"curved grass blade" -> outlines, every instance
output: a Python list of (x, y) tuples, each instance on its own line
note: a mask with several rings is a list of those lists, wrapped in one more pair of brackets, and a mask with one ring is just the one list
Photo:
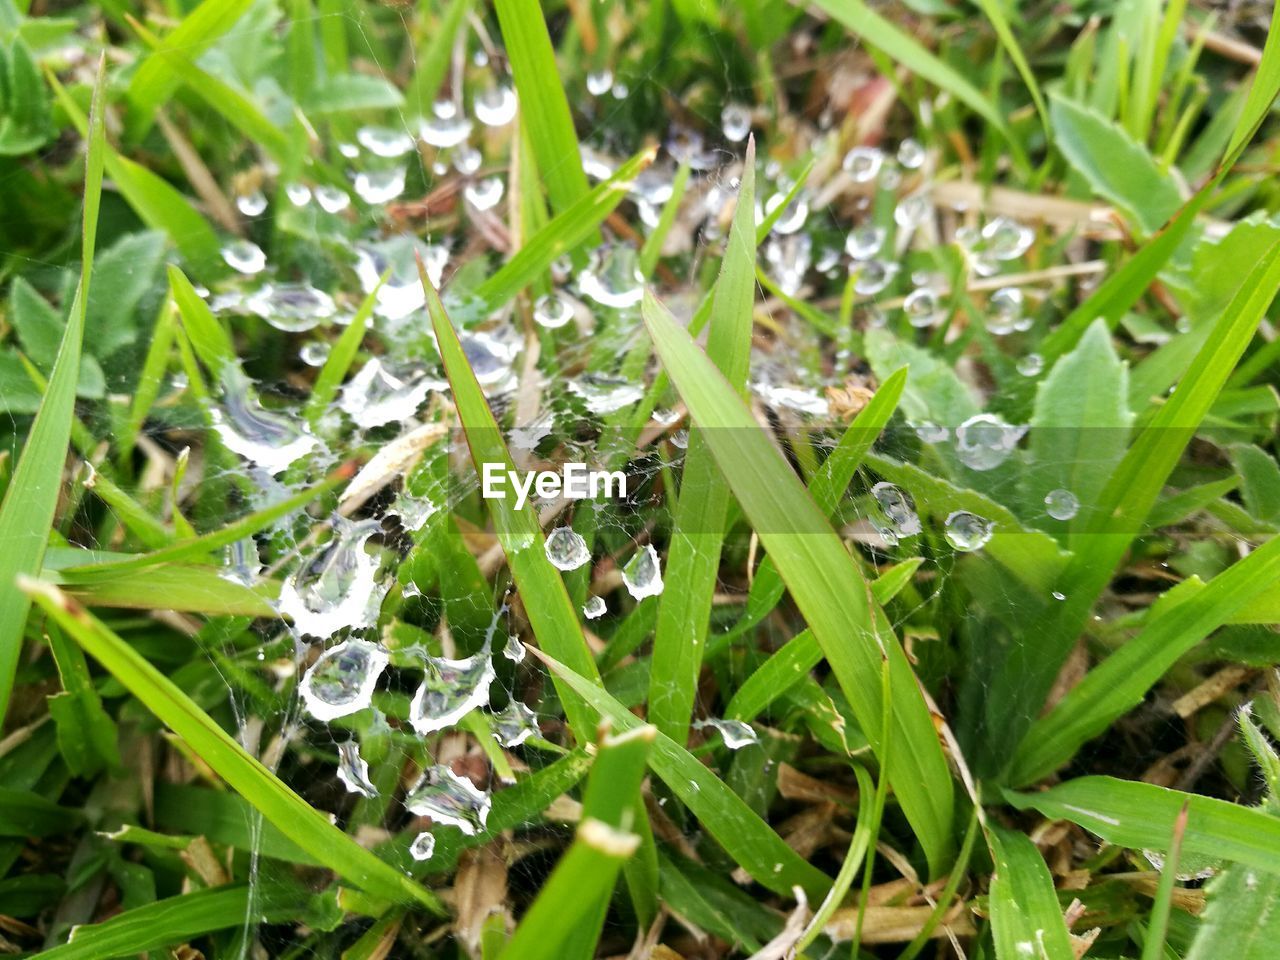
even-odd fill
[(814, 0), (814, 5), (872, 46), (877, 48), (893, 60), (939, 88), (950, 93), (977, 113), (1005, 138), (1019, 165), (1025, 168), (1026, 160), (1023, 150), (998, 107), (960, 74), (891, 22), (872, 10), (861, 0)]
[[(560, 213), (569, 210), (589, 190), (569, 105), (559, 79), (560, 74), (549, 34), (538, 0), (497, 0), (494, 4), (521, 106), (521, 123), (527, 129), (539, 172), (554, 211)], [(594, 228), (587, 235), (588, 242), (599, 243), (599, 235)]]
[(1186, 793), (1156, 785), (1101, 776), (1076, 778), (1042, 792), (1027, 794), (1004, 790), (1005, 799), (1018, 810), (1035, 809), (1049, 818), (1074, 822), (1106, 841), (1129, 849), (1168, 852), (1176, 823), (1185, 805), (1189, 817), (1183, 839), (1182, 852), (1208, 858), (1230, 860), (1272, 873), (1280, 873), (1280, 819), (1266, 812), (1214, 798)]
[(995, 824), (989, 824), (986, 830), (995, 868), (990, 890), (990, 916), (998, 960), (1022, 960), (1028, 956), (1045, 960), (1074, 960), (1075, 955), (1049, 870), (1034, 843), (1024, 834), (1005, 829)]
[(888, 655), (891, 662), (895, 751), (881, 758), (900, 804), (924, 848), (931, 870), (939, 870), (947, 859), (952, 841), (953, 784), (929, 710), (897, 638), (876, 628), (871, 590), (822, 512), (719, 371), (651, 294), (645, 296), (643, 315), (663, 364), (705, 437), (734, 494), (756, 531), (819, 643), (874, 750), (880, 746), (881, 658)]
[(332, 403), (361, 345), (379, 293), (393, 269), (389, 266), (361, 303), (350, 323), (333, 346), (313, 385), (311, 395), (304, 409), (304, 415), (313, 428)]
[(23, 577), (23, 588), (35, 602), (126, 688), (187, 743), (192, 750), (287, 837), (341, 877), (368, 893), (397, 903), (413, 901), (435, 914), (445, 913), (437, 897), (351, 839), (244, 750), (239, 743), (203, 712), (179, 687), (74, 600), (54, 586)]
[(106, 149), (104, 119), (106, 75), (104, 58), (99, 65), (90, 116), (87, 126), (88, 148), (85, 177), (81, 275), (47, 387), (0, 506), (0, 541), (6, 546), (0, 557), (0, 722), (6, 714), (31, 599), (16, 586), (18, 576), (39, 574), (56, 511), (75, 410), (75, 397), (86, 321)]
[(415, 58), (414, 72), (405, 92), (407, 116), (428, 116), (435, 99), (448, 72), (457, 33), (471, 6), (472, 0), (450, 0), (439, 20), (431, 29), (424, 31), (426, 37)]
[(178, 308), (183, 328), (196, 354), (215, 379), (219, 377), (223, 369), (238, 362), (233, 341), (222, 324), (180, 269), (169, 264), (168, 271), (171, 295)]
[(1165, 608), (1138, 634), (1092, 670), (1053, 709), (1034, 723), (1016, 751), (1008, 780), (1014, 787), (1034, 782), (1068, 761), (1084, 743), (1103, 732), (1118, 718), (1141, 703), (1146, 694), (1179, 659), (1215, 629), (1227, 622), (1253, 599), (1272, 589), (1280, 579), (1280, 537), (1274, 538), (1219, 574), (1192, 596)]
[(1015, 36), (999, 0), (974, 0), (990, 21), (1001, 44), (1005, 49), (1027, 87), (1047, 136), (1050, 132), (1050, 122), (1044, 99), (1034, 74)]
[[(699, 429), (690, 432), (667, 561), (667, 577), (681, 589), (665, 591), (660, 598), (650, 669), (647, 718), (664, 734), (678, 743), (686, 743), (719, 570), (723, 533), (731, 502), (731, 493)], [(748, 144), (737, 204), (715, 293), (706, 352), (737, 392), (745, 390), (751, 346), (755, 254), (754, 217), (755, 146), (753, 138)]]
[[(546, 557), (544, 535), (533, 508), (527, 504), (518, 511), (507, 497), (487, 500), (497, 532), (535, 637), (547, 650), (585, 676), (598, 680), (599, 674), (561, 576)], [(455, 404), (477, 473), (482, 474), (486, 463), (499, 465), (503, 471), (515, 470), (500, 431), (443, 305), (419, 262), (421, 278), (441, 358), (452, 389)], [(590, 742), (596, 721), (595, 712), (570, 688), (556, 684), (572, 731), (580, 743)]]
[[(649, 766), (695, 815), (728, 853), (760, 884), (780, 894), (789, 895), (792, 886), (799, 885), (813, 898), (823, 897), (831, 884), (831, 879), (801, 858), (736, 794), (707, 767), (680, 745), (658, 733), (649, 758)], [(644, 723), (600, 686), (539, 650), (530, 648), (554, 673), (619, 730), (627, 731), (640, 726)]]

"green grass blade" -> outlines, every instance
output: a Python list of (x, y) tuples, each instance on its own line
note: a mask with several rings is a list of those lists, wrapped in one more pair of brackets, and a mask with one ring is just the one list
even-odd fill
[(1000, 0), (975, 0), (992, 25), (1001, 44), (1009, 55), (1025, 84), (1032, 99), (1046, 134), (1049, 135), (1051, 128), (1049, 116), (1039, 85), (1022, 49), (1018, 43)]
[(1204, 796), (1190, 794), (1151, 784), (1100, 776), (1076, 778), (1042, 792), (1027, 794), (1004, 790), (1005, 799), (1017, 809), (1034, 809), (1049, 818), (1074, 822), (1106, 841), (1129, 849), (1168, 852), (1178, 817), (1185, 806), (1189, 815), (1182, 848), (1184, 853), (1217, 860), (1224, 859), (1273, 873), (1280, 873), (1280, 819), (1263, 811)]
[(171, 295), (178, 308), (184, 330), (199, 359), (216, 379), (225, 367), (238, 362), (234, 344), (222, 323), (215, 317), (205, 301), (178, 267), (170, 265), (168, 271)]
[(1021, 146), (1015, 138), (998, 106), (956, 71), (891, 22), (872, 10), (861, 0), (814, 0), (814, 5), (870, 45), (882, 51), (893, 60), (939, 88), (950, 93), (981, 116), (1006, 139), (1021, 167), (1027, 165)]
[(1276, 537), (1228, 568), (1187, 599), (1164, 607), (1144, 629), (1086, 675), (1053, 709), (1035, 722), (1015, 753), (1008, 781), (1015, 786), (1033, 783), (1069, 760), (1084, 743), (1103, 732), (1118, 718), (1141, 703), (1147, 693), (1178, 659), (1249, 603), (1280, 582), (1280, 537)]
[(278, 616), (270, 601), (278, 595), (279, 582), (267, 580), (250, 588), (226, 579), (218, 567), (177, 564), (167, 564), (142, 570), (127, 571), (116, 576), (61, 574), (51, 570), (46, 562), (44, 577), (55, 583), (86, 606), (146, 610), (161, 606), (165, 609), (213, 616), (232, 615), (272, 618)]
[(57, 508), (64, 463), (71, 434), (91, 280), (106, 147), (104, 118), (106, 77), (105, 60), (100, 63), (87, 132), (89, 147), (86, 162), (80, 280), (48, 384), (0, 507), (0, 541), (6, 545), (0, 560), (0, 722), (6, 714), (31, 601), (17, 586), (16, 579), (22, 575), (36, 575), (40, 571)]
[[(497, 532), (535, 637), (547, 650), (582, 675), (598, 680), (596, 663), (588, 647), (576, 613), (559, 572), (551, 564), (545, 553), (545, 539), (533, 508), (528, 504), (516, 511), (513, 500), (502, 498), (487, 501)], [(477, 474), (482, 473), (484, 463), (499, 464), (504, 471), (515, 469), (502, 435), (438, 295), (423, 272), (422, 281), (439, 350)], [(557, 684), (570, 726), (581, 743), (589, 742), (595, 726), (595, 712), (570, 688)]]
[[(313, 428), (332, 404), (361, 346), (380, 291), (392, 270), (389, 266), (362, 302), (348, 326), (334, 344), (312, 387), (311, 395), (304, 409), (304, 415)], [(211, 312), (207, 319), (217, 323)]]
[(1280, 91), (1280, 7), (1274, 7), (1263, 51), (1241, 115), (1226, 149), (1226, 153), (1222, 166), (1227, 169), (1233, 166), (1267, 117)]
[(1175, 822), (1169, 850), (1160, 871), (1160, 877), (1155, 894), (1141, 960), (1162, 960), (1166, 955), (1166, 945), (1174, 887), (1178, 876), (1182, 842), (1187, 824), (1187, 808), (1185, 803)]
[[(682, 746), (660, 734), (655, 739), (649, 759), (650, 768), (690, 810), (732, 858), (762, 885), (780, 894), (790, 894), (792, 886), (799, 885), (813, 898), (824, 896), (831, 883), (830, 879), (795, 853), (749, 806), (709, 769)], [(534, 650), (535, 655), (548, 664), (551, 670), (621, 731), (628, 731), (642, 725), (642, 721), (598, 684), (583, 677), (539, 650)]]
[[(471, 6), (472, 0), (451, 0), (436, 24), (424, 32), (424, 42), (416, 53), (414, 73), (405, 92), (407, 116), (429, 116), (433, 104), (448, 72), (458, 31)], [(434, 4), (421, 4), (422, 8), (434, 7)]]
[[(539, 0), (496, 0), (495, 7), (520, 102), (521, 122), (528, 131), (541, 179), (545, 185), (552, 209), (559, 214), (567, 211), (588, 192), (588, 182), (582, 166), (580, 151), (566, 94), (559, 81), (560, 73)], [(593, 229), (588, 235), (588, 242), (599, 243), (599, 234)]]
[(501, 956), (513, 960), (567, 960), (593, 957), (610, 896), (623, 863), (638, 847), (640, 838), (630, 831), (640, 799), (640, 787), (656, 728), (648, 725), (634, 727), (621, 734), (603, 736), (589, 775), (583, 801), (583, 812), (576, 838), (520, 922)]
[(661, 256), (663, 245), (680, 212), (691, 172), (690, 164), (686, 159), (677, 170), (672, 183), (672, 193), (664, 205), (657, 223), (643, 244), (639, 257), (640, 271), (645, 278), (651, 278)]
[(414, 901), (434, 913), (444, 913), (437, 897), (356, 843), (251, 756), (176, 685), (135, 650), (55, 586), (24, 578), (22, 584), (38, 605), (164, 723), (180, 736), (210, 767), (292, 841), (349, 882), (370, 894), (396, 902)]
[(1075, 955), (1049, 870), (1036, 846), (1027, 836), (990, 824), (986, 830), (995, 867), (990, 892), (990, 916), (998, 960), (1022, 960), (1028, 956), (1046, 960), (1074, 960)]
[(309, 897), (300, 891), (292, 896), (280, 897), (278, 892), (265, 903), (247, 884), (213, 888), (159, 900), (118, 914), (103, 922), (75, 927), (71, 941), (41, 953), (41, 960), (105, 960), (136, 955), (187, 942), (206, 933), (241, 926), (251, 912), (282, 922), (294, 921), (305, 912)]
[[(687, 740), (719, 569), (723, 534), (731, 502), (730, 490), (698, 429), (690, 433), (667, 561), (667, 577), (681, 588), (662, 593), (651, 655), (648, 718), (664, 734), (680, 744)], [(708, 338), (708, 355), (737, 391), (745, 390), (751, 345), (755, 263), (754, 202), (755, 148), (752, 140), (747, 150), (742, 181), (727, 246), (715, 292)]]
[(821, 647), (873, 748), (880, 743), (881, 658), (887, 655), (891, 660), (895, 751), (883, 757), (895, 793), (925, 850), (931, 869), (940, 870), (950, 851), (953, 785), (931, 717), (910, 666), (895, 636), (877, 630), (870, 588), (821, 511), (732, 388), (657, 300), (647, 295), (643, 316), (665, 367), (726, 476), (736, 498), (751, 521)]

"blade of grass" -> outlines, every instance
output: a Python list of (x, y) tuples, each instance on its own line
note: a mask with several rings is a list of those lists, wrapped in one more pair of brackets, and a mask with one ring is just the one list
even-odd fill
[(1182, 841), (1188, 824), (1188, 810), (1185, 803), (1175, 821), (1168, 854), (1161, 869), (1160, 879), (1155, 894), (1145, 941), (1143, 945), (1142, 960), (1162, 960), (1165, 956), (1165, 947), (1168, 932), (1173, 893), (1180, 859)]
[(813, 916), (795, 947), (795, 956), (800, 956), (822, 932), (826, 925), (847, 895), (870, 846), (873, 838), (873, 813), (876, 791), (867, 772), (859, 765), (854, 765), (853, 769), (858, 783), (859, 793), (858, 797), (859, 805), (856, 824), (847, 853), (830, 891)]
[[(582, 675), (598, 680), (599, 674), (563, 580), (546, 556), (544, 535), (533, 508), (527, 504), (518, 511), (507, 498), (487, 500), (493, 521), (535, 637), (550, 652)], [(515, 469), (500, 431), (443, 305), (419, 262), (421, 278), (438, 347), (477, 474), (483, 474), (485, 464), (498, 464), (504, 472)], [(595, 713), (571, 688), (556, 684), (571, 728), (580, 743), (588, 743), (595, 725)]]
[(171, 295), (178, 308), (184, 330), (199, 359), (217, 380), (223, 369), (238, 362), (234, 344), (222, 323), (215, 317), (205, 301), (196, 291), (191, 283), (178, 267), (170, 265), (168, 271)]
[[(690, 432), (667, 559), (667, 578), (681, 587), (661, 594), (650, 667), (648, 718), (665, 735), (680, 744), (687, 740), (714, 594), (718, 580), (723, 533), (732, 497), (699, 429)], [(753, 139), (748, 142), (743, 175), (711, 314), (707, 353), (737, 393), (745, 390), (751, 344), (755, 254), (754, 231), (755, 148)]]
[(1034, 74), (1016, 38), (999, 0), (974, 0), (991, 23), (1001, 44), (1007, 52), (1024, 82), (1036, 108), (1046, 135), (1050, 136), (1050, 122), (1044, 99)]
[(1280, 583), (1280, 537), (1275, 537), (1217, 576), (1191, 597), (1163, 608), (1141, 632), (1093, 669), (1049, 712), (1037, 719), (1015, 753), (1008, 782), (1017, 787), (1037, 781), (1068, 761), (1085, 742), (1101, 734), (1118, 718), (1141, 703), (1147, 693), (1177, 660), (1251, 601)]
[(1038, 849), (1026, 835), (989, 823), (986, 830), (995, 868), (990, 889), (990, 917), (998, 960), (1020, 960), (1027, 957), (1037, 957), (1043, 960), (1074, 960), (1075, 954), (1054, 887), (1052, 877)]
[[(690, 810), (732, 858), (759, 883), (779, 894), (789, 895), (792, 886), (800, 885), (813, 898), (824, 896), (832, 881), (796, 854), (750, 807), (707, 767), (680, 745), (659, 733), (654, 742), (649, 760), (650, 768)], [(552, 672), (620, 730), (627, 732), (643, 722), (598, 684), (583, 677), (538, 649), (530, 648), (537, 657), (548, 665)]]
[(341, 877), (370, 894), (396, 902), (414, 901), (432, 913), (445, 913), (437, 897), (352, 840), (242, 748), (238, 742), (202, 711), (179, 687), (74, 600), (54, 586), (24, 577), (21, 588), (55, 621), (124, 686), (188, 744), (194, 752), (287, 837)]
[[(428, 116), (434, 101), (449, 70), (456, 36), (473, 0), (450, 0), (439, 20), (431, 29), (424, 31), (424, 41), (418, 50), (413, 75), (405, 91), (407, 116)], [(423, 3), (419, 6), (424, 10), (436, 5)]]
[(1026, 794), (1003, 790), (1006, 800), (1019, 810), (1035, 809), (1049, 818), (1074, 822), (1108, 842), (1130, 849), (1168, 852), (1177, 821), (1185, 806), (1188, 818), (1182, 848), (1185, 853), (1238, 862), (1272, 873), (1280, 873), (1280, 819), (1266, 812), (1214, 798), (1181, 792), (1151, 784), (1100, 776), (1088, 776), (1068, 781), (1042, 792)]
[[(330, 407), (361, 345), (380, 290), (386, 281), (392, 269), (388, 267), (362, 302), (348, 326), (333, 346), (312, 387), (311, 396), (304, 408), (304, 415), (314, 430), (322, 416)], [(208, 319), (217, 322), (210, 313)]]
[(106, 75), (104, 58), (99, 64), (87, 133), (88, 141), (85, 175), (81, 275), (47, 387), (0, 507), (0, 541), (6, 545), (0, 560), (0, 722), (7, 711), (31, 600), (17, 587), (16, 577), (36, 574), (40, 571), (57, 508), (64, 464), (70, 439), (91, 280), (106, 148), (104, 121)]
[(880, 657), (890, 657), (894, 698), (894, 743), (901, 745), (888, 756), (877, 755), (888, 769), (890, 782), (925, 851), (932, 870), (940, 869), (950, 850), (953, 785), (932, 720), (917, 681), (895, 636), (880, 634), (873, 618), (874, 597), (856, 565), (818, 507), (733, 389), (658, 301), (648, 294), (642, 312), (663, 364), (697, 424), (703, 428), (709, 447), (822, 649), (874, 750), (879, 747)]
[(640, 269), (643, 276), (647, 278), (651, 277), (661, 255), (662, 247), (679, 213), (686, 190), (691, 171), (690, 163), (687, 158), (677, 170), (672, 183), (672, 193), (664, 205), (658, 221), (643, 245), (639, 257)]
[(609, 898), (623, 862), (636, 851), (640, 838), (630, 831), (649, 752), (657, 730), (646, 724), (601, 739), (584, 794), (582, 819), (572, 845), (544, 884), (501, 955), (506, 960), (568, 960), (594, 957)]
[(1005, 138), (1018, 166), (1026, 169), (1027, 162), (1023, 148), (1009, 127), (1000, 109), (960, 74), (891, 22), (872, 10), (861, 0), (814, 0), (814, 5), (856, 35), (920, 77), (952, 95), (982, 117)]
[[(521, 106), (521, 122), (529, 132), (540, 176), (546, 188), (553, 212), (564, 213), (588, 192), (588, 184), (566, 94), (559, 80), (560, 74), (549, 34), (538, 0), (496, 0), (495, 8)], [(600, 243), (599, 233), (593, 228), (585, 239), (593, 245)]]

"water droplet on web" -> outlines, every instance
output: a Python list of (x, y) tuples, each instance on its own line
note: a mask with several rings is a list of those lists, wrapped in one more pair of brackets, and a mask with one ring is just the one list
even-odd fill
[(299, 357), (306, 366), (322, 367), (330, 354), (331, 344), (327, 341), (310, 341), (302, 346), (299, 351)]
[(402, 491), (387, 511), (388, 514), (398, 517), (401, 526), (408, 531), (417, 531), (421, 529), (429, 518), (438, 512), (439, 506), (428, 496), (415, 496)]
[(1005, 462), (1027, 430), (1026, 426), (1010, 425), (994, 414), (978, 414), (966, 420), (956, 429), (957, 451), (960, 460), (970, 469), (987, 472)]
[(228, 266), (239, 273), (246, 275), (254, 275), (266, 268), (266, 255), (258, 245), (250, 240), (237, 239), (230, 242), (221, 249), (221, 256)]
[(247, 299), (245, 307), (277, 329), (290, 333), (304, 332), (333, 317), (336, 311), (335, 303), (329, 295), (306, 283), (287, 283), (283, 284), (265, 284)]
[(350, 206), (351, 198), (345, 190), (327, 184), (317, 186), (314, 191), (315, 198), (319, 206), (326, 212), (332, 214), (338, 213)]
[(870, 147), (860, 146), (852, 149), (845, 156), (842, 163), (843, 169), (851, 175), (855, 182), (862, 183), (867, 183), (875, 179), (881, 169), (883, 162), (883, 154), (880, 150)]
[(461, 345), (474, 374), (481, 386), (496, 387), (513, 380), (512, 365), (518, 350), (518, 345), (506, 343), (486, 331), (460, 332)]
[(895, 207), (894, 212), (895, 222), (904, 229), (917, 227), (925, 222), (932, 210), (932, 206), (927, 195), (923, 191), (902, 198)]
[(986, 326), (989, 332), (996, 336), (1004, 336), (1014, 331), (1018, 322), (1023, 317), (1024, 299), (1022, 291), (1015, 287), (1004, 287), (993, 292), (988, 301), (989, 312), (986, 321)]
[(936, 325), (943, 319), (943, 313), (938, 295), (934, 290), (927, 287), (920, 287), (911, 291), (903, 301), (903, 310), (911, 326), (918, 328), (924, 328)]
[(409, 848), (410, 855), (416, 861), (427, 861), (433, 856), (436, 845), (436, 839), (433, 833), (427, 832), (420, 832), (413, 840)]
[(503, 649), (503, 655), (514, 663), (521, 663), (526, 658), (527, 651), (524, 645), (517, 636), (513, 635), (508, 637), (505, 645)]
[(422, 140), (431, 146), (441, 149), (453, 148), (463, 143), (470, 135), (472, 130), (472, 122), (466, 117), (458, 114), (447, 116), (436, 116), (420, 121), (419, 134)]
[(1032, 352), (1022, 357), (1017, 361), (1016, 366), (1017, 372), (1023, 376), (1028, 377), (1034, 377), (1039, 375), (1044, 369), (1044, 357), (1038, 353)]
[(248, 217), (255, 217), (260, 215), (266, 210), (268, 203), (267, 199), (261, 190), (255, 190), (249, 193), (236, 196), (236, 206), (242, 214)]
[(490, 127), (501, 127), (509, 123), (515, 118), (518, 104), (516, 92), (510, 86), (498, 85), (476, 95), (473, 105), (476, 118), (480, 123)]
[[(798, 194), (789, 204), (774, 224), (772, 232), (784, 236), (796, 233), (804, 226), (809, 214), (809, 205), (807, 199), (802, 195)], [(766, 216), (777, 210), (787, 198), (785, 193), (776, 193), (769, 197), (764, 206), (764, 212)]]
[(608, 612), (605, 600), (599, 596), (591, 596), (582, 607), (584, 616), (588, 619), (596, 619)]
[(439, 287), (449, 255), (445, 246), (428, 244), (409, 234), (399, 234), (382, 242), (361, 244), (356, 247), (355, 271), (363, 292), (367, 294), (375, 289), (382, 274), (390, 268), (388, 279), (378, 291), (375, 310), (378, 315), (392, 321), (402, 320), (425, 305), (425, 296), (418, 273), (416, 257), (421, 257), (428, 278), (434, 286)]
[(356, 793), (371, 799), (378, 797), (378, 791), (370, 780), (368, 764), (360, 754), (358, 742), (354, 739), (338, 744), (339, 760), (337, 771), (338, 778), (345, 786), (348, 792)]
[(740, 142), (746, 139), (751, 129), (751, 114), (749, 109), (746, 105), (739, 103), (729, 103), (722, 109), (721, 118), (721, 127), (725, 138), (731, 142)]
[(397, 158), (405, 155), (412, 151), (414, 146), (413, 138), (405, 131), (383, 126), (365, 126), (358, 130), (356, 136), (358, 143), (375, 156), (383, 158)]
[(634, 248), (620, 243), (602, 250), (593, 251), (589, 265), (578, 275), (578, 286), (583, 294), (603, 306), (621, 309), (636, 306), (643, 297), (643, 276), (639, 268), (638, 255)]
[(586, 86), (589, 93), (594, 96), (601, 96), (610, 90), (613, 85), (613, 72), (607, 68), (588, 73), (586, 80)]
[(631, 596), (637, 600), (661, 594), (664, 588), (657, 552), (652, 545), (647, 545), (633, 556), (623, 569), (622, 574), (623, 582)]
[(880, 482), (873, 486), (871, 492), (896, 537), (904, 537), (913, 536), (921, 532), (921, 524), (910, 496), (892, 483)]
[(568, 299), (557, 293), (549, 293), (538, 298), (534, 305), (533, 312), (533, 317), (536, 323), (547, 329), (559, 329), (569, 323), (573, 316), (573, 309)]
[(420, 368), (389, 369), (379, 358), (371, 358), (343, 388), (338, 405), (359, 427), (367, 429), (410, 418), (415, 415), (433, 389), (442, 389), (445, 384), (433, 378), (428, 378)]
[(491, 798), (488, 793), (479, 790), (469, 780), (457, 775), (447, 766), (435, 765), (426, 769), (421, 777), (404, 797), (404, 805), (411, 813), (429, 817), (436, 823), (455, 826), (468, 836), (473, 836), (484, 829), (491, 806)]
[(829, 411), (828, 400), (813, 390), (794, 386), (759, 384), (756, 389), (761, 398), (770, 406), (776, 409), (784, 409), (794, 412), (814, 416), (826, 415)]
[(371, 520), (354, 522), (340, 516), (334, 518), (334, 536), (322, 549), (282, 582), (277, 610), (292, 619), (299, 633), (319, 637), (328, 637), (345, 628), (360, 629), (375, 626), (381, 603), (390, 584), (379, 584), (376, 575), (379, 561), (366, 550), (367, 540), (382, 532), (378, 522)]
[(851, 270), (857, 274), (854, 286), (856, 293), (863, 296), (873, 296), (885, 290), (900, 269), (897, 264), (877, 259), (871, 259), (855, 265)]
[(464, 190), (464, 198), (478, 211), (486, 211), (496, 206), (501, 199), (504, 191), (504, 184), (500, 176), (492, 176), (479, 181), (468, 183)]
[(1025, 253), (1034, 240), (1034, 230), (1007, 217), (997, 217), (986, 224), (981, 231), (981, 237), (986, 243), (986, 252), (996, 260), (1005, 261), (1016, 259)]
[(227, 448), (274, 475), (282, 472), (290, 465), (318, 447), (319, 441), (304, 424), (284, 414), (264, 409), (246, 377), (233, 365), (227, 365), (222, 376), (223, 387), (222, 406), (211, 408), (209, 412), (214, 429)]
[(354, 143), (346, 142), (338, 142), (338, 148), (339, 154), (346, 159), (355, 159), (359, 156), (360, 152), (358, 145)]
[(592, 413), (601, 416), (614, 412), (639, 401), (644, 395), (644, 390), (641, 385), (625, 381), (601, 377), (584, 377), (568, 382), (568, 390), (584, 400), (588, 410)]
[(853, 229), (847, 237), (845, 247), (846, 253), (853, 259), (859, 261), (869, 260), (880, 251), (885, 241), (887, 233), (884, 228), (871, 225), (865, 225)]
[(947, 540), (957, 550), (967, 552), (978, 550), (990, 540), (994, 529), (994, 523), (973, 513), (966, 511), (955, 511), (948, 515), (945, 522), (944, 532)]
[(1078, 498), (1069, 490), (1062, 488), (1056, 488), (1048, 493), (1044, 499), (1046, 511), (1052, 518), (1062, 521), (1069, 521), (1075, 517), (1080, 507)]
[(373, 205), (384, 204), (400, 196), (404, 192), (406, 171), (404, 166), (396, 166), (388, 169), (372, 171), (359, 171), (353, 179), (354, 191), (367, 203)]
[(794, 295), (799, 292), (811, 262), (812, 238), (806, 233), (799, 233), (786, 236), (771, 236), (764, 249), (764, 259), (769, 265), (780, 288), (789, 295)]
[(424, 656), (425, 676), (410, 704), (409, 719), (415, 731), (423, 735), (454, 725), (468, 713), (489, 703), (489, 689), (495, 675), (490, 646), (487, 640), (482, 649), (471, 657), (457, 660)]
[(388, 654), (375, 644), (360, 639), (348, 639), (324, 652), (306, 672), (298, 690), (308, 712), (317, 720), (328, 721), (355, 713), (371, 705), (374, 688), (389, 661)]
[(919, 168), (925, 163), (926, 153), (924, 148), (919, 142), (912, 138), (905, 138), (900, 144), (896, 155), (898, 164), (906, 169), (914, 170)]
[(556, 528), (549, 533), (545, 541), (545, 552), (548, 559), (560, 571), (572, 571), (591, 561), (591, 554), (585, 539), (568, 526)]
[(684, 429), (675, 431), (671, 434), (670, 439), (671, 444), (675, 447), (682, 450), (686, 450), (688, 446), (688, 431)]
[[(453, 151), (453, 157), (452, 161), (454, 169), (465, 176), (471, 176), (478, 172), (483, 162), (483, 157), (480, 151), (467, 144), (462, 144)], [(437, 175), (443, 175), (442, 171)]]
[(759, 738), (755, 730), (748, 724), (739, 720), (708, 718), (692, 722), (693, 728), (700, 730), (710, 728), (720, 733), (725, 747), (731, 750), (737, 750), (749, 745), (759, 744)]
[(914, 430), (918, 438), (924, 443), (935, 444), (946, 442), (950, 437), (950, 430), (946, 427), (927, 421), (915, 426)]
[(512, 699), (504, 710), (493, 716), (494, 726), (493, 736), (502, 746), (509, 749), (518, 746), (530, 737), (540, 733), (535, 712), (521, 701)]
[(1066, 599), (1066, 595), (1059, 591), (1053, 591), (1052, 594), (1053, 598), (1058, 601), (1063, 601)]
[(224, 552), (224, 561), (220, 576), (229, 581), (250, 587), (256, 584), (262, 569), (262, 565), (256, 541), (251, 537), (246, 537), (229, 544)]
[(285, 186), (286, 197), (293, 206), (301, 208), (306, 206), (310, 203), (312, 195), (310, 189), (307, 185), (299, 183), (292, 183)]

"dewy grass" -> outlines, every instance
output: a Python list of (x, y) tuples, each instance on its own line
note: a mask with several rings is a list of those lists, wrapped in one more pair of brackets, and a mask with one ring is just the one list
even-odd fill
[(0, 3), (0, 866), (0, 946), (21, 956), (390, 957), (985, 957), (1003, 960), (1133, 957), (1270, 960), (1280, 859), (1280, 536), (1275, 296), (1280, 283), (1280, 204), (1267, 176), (1276, 146), (1280, 31), (1246, 4), (1204, 13), (1180, 0), (1101, 3), (1077, 19), (985, 1), (945, 15), (922, 4), (799, 3), (272, 0), (141, 5)]

